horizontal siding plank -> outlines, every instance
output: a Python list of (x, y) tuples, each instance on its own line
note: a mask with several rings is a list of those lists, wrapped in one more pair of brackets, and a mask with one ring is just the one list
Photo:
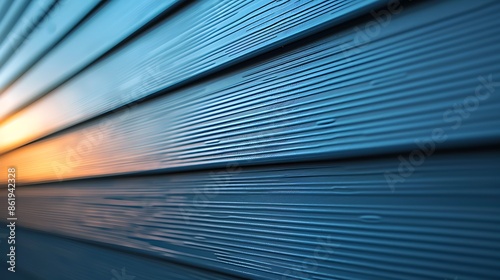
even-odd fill
[(395, 157), (252, 167), (230, 166), (223, 169), (155, 176), (98, 179), (46, 184), (17, 188), (19, 224), (25, 227), (145, 253), (155, 257), (222, 271), (253, 279), (420, 279), (494, 279), (499, 267), (497, 261), (500, 256), (499, 162), (500, 150), (484, 150), (465, 153), (438, 153), (430, 157), (393, 190), (386, 181), (387, 171), (397, 174), (401, 162)]
[[(2, 156), (0, 167), (15, 166), (22, 170), (19, 178), (25, 182), (42, 182), (149, 171), (176, 171), (223, 167), (229, 162), (257, 164), (323, 159), (330, 159), (411, 151), (419, 147), (418, 142), (432, 142), (438, 148), (468, 147), (496, 143), (500, 136), (500, 98), (494, 91), (500, 74), (500, 57), (497, 49), (500, 42), (500, 21), (496, 15), (500, 10), (500, 2), (489, 5), (469, 2), (460, 6), (451, 1), (415, 6), (393, 19), (377, 38), (358, 46), (359, 50), (347, 56), (342, 46), (358, 35), (355, 27), (266, 61), (228, 74), (131, 107), (13, 151)], [(464, 106), (471, 99), (477, 103), (477, 109), (460, 112), (454, 111), (456, 106)], [(51, 119), (53, 128), (70, 118), (79, 119), (82, 115), (66, 113), (67, 118)], [(43, 116), (33, 107), (26, 116)], [(92, 103), (78, 105), (90, 112)], [(48, 104), (58, 104), (57, 99), (47, 99)], [(21, 125), (16, 124), (16, 133), (22, 133)], [(488, 92), (488, 82), (494, 92)], [(66, 112), (62, 107), (57, 112)]]
[(86, 22), (73, 32), (29, 70), (9, 87), (0, 95), (0, 120), (3, 120), (17, 110), (43, 95), (72, 75), (92, 62), (97, 58), (121, 42), (140, 28), (177, 2), (177, 0), (165, 0), (161, 1), (151, 0), (143, 1), (124, 0), (120, 1), (110, 1)]
[(19, 20), (30, 5), (31, 2), (27, 0), (21, 0), (19, 1), (12, 1), (5, 13), (0, 21), (0, 38), (3, 39), (8, 36), (8, 35), (15, 27)]
[[(84, 1), (59, 1), (54, 9), (50, 13), (46, 19), (39, 24), (22, 45), (17, 48), (14, 53), (10, 55), (7, 61), (1, 65), (0, 72), (0, 91), (2, 92), (15, 80), (44, 55), (59, 41), (69, 32), (74, 28), (76, 24), (82, 20), (99, 2), (98, 0), (88, 0)], [(31, 19), (27, 19), (28, 22), (32, 23)]]
[(57, 4), (56, 0), (35, 0), (30, 2), (29, 6), (25, 10), (17, 22), (7, 34), (0, 39), (0, 66), (3, 66), (5, 62), (17, 49), (31, 34), (38, 26), (41, 21), (52, 11)]
[[(38, 123), (31, 125), (39, 129), (29, 132), (21, 130), (16, 133), (15, 139), (8, 137), (0, 137), (0, 153), (1, 153), (30, 141), (109, 111), (164, 89), (184, 83), (201, 75), (206, 75), (218, 69), (250, 57), (330, 26), (344, 22), (376, 6), (381, 5), (382, 1), (300, 1), (199, 1), (190, 5), (150, 32), (100, 63), (96, 64), (6, 121), (0, 128), (0, 134), (7, 135), (10, 128), (21, 126), (28, 119)], [(19, 83), (19, 87), (14, 87), (0, 97), (0, 118), (5, 117), (31, 97), (47, 89), (48, 83), (52, 85), (59, 73), (64, 76), (69, 67), (62, 67), (66, 62), (77, 58), (59, 55), (53, 54), (55, 61), (46, 62), (51, 71), (33, 70), (38, 79)], [(95, 36), (101, 25), (98, 25), (89, 30)], [(50, 108), (56, 104), (65, 104), (56, 110)], [(125, 5), (123, 1), (117, 1), (113, 5)], [(113, 20), (102, 13), (104, 20)], [(90, 51), (80, 46), (81, 51)], [(40, 113), (49, 110), (51, 114)], [(94, 19), (90, 24), (98, 22)], [(154, 70), (162, 67), (162, 71)], [(302, 18), (297, 23), (297, 17)]]
[(152, 279), (179, 280), (235, 280), (240, 279), (215, 272), (158, 260), (104, 247), (38, 232), (27, 230), (23, 228), (17, 228), (16, 233), (18, 240), (23, 240), (16, 246), (17, 254), (20, 256), (17, 261), (17, 266), (15, 274), (9, 272), (5, 269), (0, 270), (0, 278), (12, 280), (40, 280), (44, 279), (59, 280), (109, 279), (116, 280)]

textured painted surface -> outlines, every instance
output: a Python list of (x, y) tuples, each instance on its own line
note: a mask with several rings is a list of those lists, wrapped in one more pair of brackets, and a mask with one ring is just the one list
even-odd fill
[[(220, 167), (227, 163), (245, 160), (254, 163), (284, 162), (311, 159), (330, 158), (410, 151), (416, 148), (415, 141), (430, 141), (434, 129), (442, 129), (444, 134), (439, 147), (467, 147), (471, 141), (481, 144), (495, 142), (500, 136), (499, 95), (487, 93), (485, 98), (476, 98), (478, 86), (482, 85), (481, 78), (498, 80), (500, 72), (500, 57), (498, 53), (500, 20), (496, 19), (500, 4), (468, 3), (475, 8), (464, 22), (459, 16), (472, 7), (454, 6), (454, 2), (418, 6), (393, 20), (376, 38), (354, 50), (342, 48), (345, 43), (354, 41), (357, 34), (355, 27), (225, 76), (186, 88), (77, 127), (72, 130), (6, 154), (1, 165), (12, 164), (23, 170), (20, 178), (26, 182), (45, 181), (164, 169)], [(472, 97), (477, 99), (477, 108), (466, 116), (454, 111), (455, 105), (465, 103)], [(69, 119), (58, 117), (63, 108), (43, 117), (50, 120), (50, 126), (57, 126)], [(34, 107), (18, 120), (34, 122), (39, 107)], [(17, 123), (15, 119), (1, 127), (5, 130)], [(73, 103), (91, 110), (88, 103)], [(75, 112), (69, 118), (82, 117)], [(58, 104), (55, 99), (46, 104)]]
[(22, 0), (18, 1), (5, 1), (8, 3), (4, 7), (5, 11), (3, 12), (2, 19), (0, 23), (0, 38), (4, 38), (8, 36), (9, 32), (16, 27), (17, 20), (22, 17), (22, 16), (26, 11), (29, 7), (30, 1), (26, 0)]
[[(2, 60), (3, 64), (0, 73), (0, 89), (3, 91), (16, 79), (26, 71), (58, 42), (63, 39), (65, 35), (73, 29), (77, 23), (81, 21), (99, 2), (96, 0), (88, 0), (84, 1), (58, 1), (56, 6), (42, 22), (35, 26), (34, 32), (30, 33), (30, 36), (26, 37), (22, 44), (15, 49), (15, 53), (11, 54)], [(7, 49), (15, 45), (2, 44), (2, 49)], [(27, 22), (34, 25), (36, 21), (28, 18)], [(21, 34), (25, 34), (24, 30), (17, 36), (22, 38)]]
[[(175, 15), (173, 17), (106, 60), (90, 68), (7, 121), (0, 128), (0, 133), (7, 136), (0, 138), (1, 152), (60, 129), (74, 124), (129, 103), (159, 90), (192, 80), (196, 76), (205, 75), (224, 65), (234, 63), (241, 59), (284, 43), (300, 35), (304, 36), (309, 32), (320, 30), (324, 25), (337, 23), (360, 12), (360, 7), (373, 5), (372, 1), (364, 1), (357, 3), (353, 1), (324, 1), (318, 6), (318, 2), (294, 1), (256, 1), (252, 2), (238, 1), (200, 1)], [(11, 102), (15, 108), (20, 101), (19, 94), (29, 94), (16, 90), (16, 94), (0, 96), (0, 102)], [(11, 133), (13, 129), (25, 126), (38, 127), (28, 131), (21, 130)], [(301, 24), (294, 22), (291, 14), (301, 15)], [(0, 110), (0, 116), (5, 116), (12, 105)], [(28, 83), (24, 86), (33, 87), (32, 91), (36, 91), (37, 84)], [(193, 14), (199, 15), (194, 21)], [(51, 63), (50, 67), (58, 67)], [(36, 74), (44, 76), (44, 72)], [(231, 51), (236, 48), (237, 52)]]
[(4, 119), (14, 112), (33, 100), (51, 90), (69, 77), (73, 75), (144, 25), (165, 10), (173, 5), (176, 1), (172, 0), (166, 1), (144, 1), (123, 0), (119, 1), (111, 1), (102, 7), (100, 11), (67, 37), (49, 53), (0, 95), (0, 103), (4, 106), (0, 107), (0, 120)]
[[(104, 248), (100, 246), (92, 245), (37, 232), (22, 229), (17, 231), (19, 238), (24, 241), (17, 246), (20, 257), (19, 266), (26, 268), (16, 273), (7, 273), (4, 269), (0, 270), (0, 279), (17, 280), (41, 280), (45, 279), (56, 280), (82, 280), (90, 279), (123, 280), (140, 280), (144, 279), (159, 280), (234, 280), (241, 279), (214, 272), (190, 267), (130, 254), (126, 252)], [(91, 259), (91, 262), (81, 261)], [(0, 248), (4, 249), (4, 247), (0, 243)]]
[[(0, 69), (0, 171), (15, 165), (19, 187), (16, 191), (20, 232), (19, 279), (111, 279), (124, 268), (137, 279), (349, 279), (384, 280), (419, 279), (497, 279), (500, 272), (500, 152), (498, 145), (500, 134), (500, 33), (500, 1), (405, 1), (397, 12), (389, 13), (390, 5), (382, 1), (298, 1), (113, 1), (101, 4), (96, 1), (63, 1), (49, 13), (62, 29), (47, 35), (48, 20), (40, 23), (25, 39), (22, 46)], [(21, 14), (33, 14), (28, 1), (0, 1), (0, 33), (20, 25)], [(0, 199), (0, 209), (6, 209), (6, 199)], [(0, 41), (0, 56), (7, 41)]]
[(0, 46), (0, 64), (3, 64), (11, 56), (30, 34), (34, 30), (34, 26), (45, 19), (57, 5), (57, 1), (53, 0), (34, 0), (29, 3), (29, 5), (23, 13), (21, 18), (26, 18), (31, 20), (25, 20), (18, 23), (13, 26), (6, 35), (0, 37), (4, 37), (3, 42)]
[(385, 158), (257, 167), (237, 167), (160, 176), (90, 180), (20, 188), (17, 192), (20, 206), (18, 216), (24, 226), (63, 235), (126, 247), (168, 260), (178, 260), (213, 269), (218, 269), (254, 279), (297, 279), (286, 275), (311, 279), (452, 279), (491, 279), (498, 272), (500, 255), (499, 161), (500, 151), (435, 154), (392, 192), (385, 179), (385, 172), (397, 172), (399, 162), (395, 155)]

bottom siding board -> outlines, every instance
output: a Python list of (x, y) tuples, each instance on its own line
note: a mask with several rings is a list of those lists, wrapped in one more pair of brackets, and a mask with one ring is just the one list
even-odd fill
[[(140, 280), (144, 279), (153, 280), (239, 280), (243, 279), (193, 267), (181, 265), (112, 249), (62, 237), (22, 228), (18, 228), (16, 232), (19, 241), (16, 248), (18, 257), (15, 273), (7, 272), (6, 268), (0, 271), (0, 279), (18, 280), (40, 280), (44, 279), (59, 280), (109, 279), (116, 280)], [(5, 243), (0, 245), (2, 252), (6, 250)]]
[[(257, 279), (452, 279), (494, 279), (500, 270), (500, 172), (500, 149), (464, 152), (442, 152), (431, 155), (409, 173), (397, 155), (387, 157), (248, 167), (232, 166), (222, 169), (163, 175), (91, 179), (18, 187), (17, 191), (19, 225), (29, 228), (141, 252), (156, 257), (229, 273), (242, 277)], [(386, 178), (389, 173), (404, 179), (391, 186)]]

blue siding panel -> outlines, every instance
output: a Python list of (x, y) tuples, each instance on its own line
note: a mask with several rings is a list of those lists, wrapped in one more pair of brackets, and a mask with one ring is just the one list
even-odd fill
[(18, 215), (24, 226), (65, 236), (125, 248), (167, 260), (180, 261), (213, 270), (219, 270), (252, 279), (451, 279), (493, 279), (499, 268), (500, 244), (499, 172), (499, 152), (487, 150), (467, 153), (438, 153), (429, 158), (393, 190), (384, 178), (387, 172), (398, 173), (399, 162), (396, 156), (378, 158), (252, 167), (232, 166), (228, 168), (157, 176), (99, 179), (38, 185), (18, 189), (20, 209)]
[[(36, 102), (6, 122), (7, 127), (18, 126), (25, 120), (35, 120), (39, 129), (33, 132), (17, 131), (17, 136), (20, 140), (2, 143), (1, 153), (25, 143), (130, 103), (163, 89), (187, 83), (200, 76), (209, 74), (216, 70), (290, 41), (325, 28), (326, 26), (343, 22), (380, 2), (368, 1), (358, 2), (354, 1), (325, 1), (318, 7), (317, 2), (303, 1), (286, 2), (236, 1), (201, 1), (188, 7), (101, 63), (95, 65), (53, 91), (47, 96)], [(17, 90), (13, 89), (0, 96), (0, 103), (6, 104), (0, 108), (0, 117), (5, 117), (12, 113), (24, 100), (23, 95), (35, 96), (36, 87), (31, 81), (27, 80), (23, 87), (35, 87), (28, 91), (22, 87)], [(49, 66), (57, 69), (67, 58), (54, 55), (54, 59)], [(301, 24), (291, 24), (290, 16), (293, 12), (304, 17)], [(43, 77), (49, 73), (42, 71), (36, 73), (40, 83), (46, 83)], [(50, 109), (56, 104), (65, 104), (56, 110)], [(260, 40), (255, 40), (256, 33), (264, 37)], [(238, 52), (230, 51), (236, 47), (240, 48)], [(193, 14), (200, 15), (194, 21)], [(48, 110), (52, 114), (42, 114)], [(45, 78), (52, 82), (53, 77)], [(1, 129), (0, 133), (8, 133)]]
[[(500, 137), (500, 2), (491, 0), (473, 1), (323, 1), (319, 0), (191, 1), (56, 1), (4, 1), (0, 1), (0, 169), (17, 168), (16, 206), (18, 234), (16, 275), (1, 269), (0, 279), (134, 279), (175, 280), (256, 279), (347, 280), (500, 279), (500, 150), (498, 145)], [(5, 226), (0, 228), (0, 252), (7, 252)], [(5, 221), (8, 200), (0, 194), (0, 216)], [(44, 21), (31, 21), (53, 5)], [(6, 176), (0, 174), (0, 193), (5, 194)]]
[[(161, 170), (171, 171), (224, 167), (228, 162), (273, 163), (409, 152), (418, 147), (416, 143), (433, 141), (434, 129), (442, 130), (442, 139), (435, 142), (441, 148), (453, 148), (495, 143), (500, 138), (500, 97), (484, 88), (476, 98), (477, 88), (490, 78), (495, 84), (500, 72), (500, 59), (498, 52), (500, 20), (496, 20), (500, 4), (489, 5), (465, 2), (464, 6), (456, 6), (454, 2), (429, 2), (394, 18), (379, 36), (361, 45), (344, 49), (345, 42), (354, 42), (363, 23), (299, 48), (223, 76), (200, 83), (91, 121), (67, 131), (4, 155), (4, 164), (14, 164), (24, 171), (20, 176), (25, 182), (46, 181)], [(82, 117), (71, 104), (85, 112), (99, 110), (108, 103), (93, 104), (109, 96), (105, 94), (88, 102), (70, 101), (71, 97), (62, 95), (67, 106), (40, 118), (42, 123), (48, 122), (42, 131)], [(464, 117), (453, 108), (471, 99), (479, 104)], [(31, 120), (45, 108), (34, 106), (20, 120)], [(474, 7), (465, 22), (456, 16), (467, 11), (465, 4)], [(53, 106), (58, 103), (57, 96), (49, 95), (42, 104)], [(122, 101), (109, 98), (111, 103)], [(69, 117), (60, 118), (63, 112)], [(115, 91), (124, 95), (129, 92)]]

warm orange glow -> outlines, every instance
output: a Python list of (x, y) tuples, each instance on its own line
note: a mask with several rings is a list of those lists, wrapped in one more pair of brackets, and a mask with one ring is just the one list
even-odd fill
[(16, 146), (23, 144), (23, 140), (27, 138), (30, 134), (34, 132), (35, 128), (38, 127), (39, 121), (41, 119), (35, 118), (29, 118), (12, 118), (8, 120), (2, 125), (0, 125), (0, 152), (3, 152)]

